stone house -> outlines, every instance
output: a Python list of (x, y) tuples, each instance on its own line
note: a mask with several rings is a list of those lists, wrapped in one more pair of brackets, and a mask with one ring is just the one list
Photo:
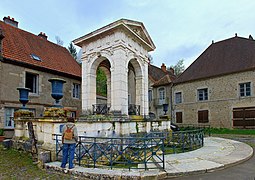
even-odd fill
[[(171, 118), (171, 106), (172, 108), (171, 101), (171, 91), (173, 82), (175, 78), (174, 71), (175, 70), (171, 69), (168, 71), (164, 63), (162, 63), (161, 68), (159, 68), (155, 66), (150, 64), (148, 67), (149, 85), (148, 91), (149, 105), (149, 112), (151, 116), (155, 116), (157, 118), (163, 117), (166, 115), (170, 118)], [(164, 104), (167, 104), (167, 110), (165, 115), (165, 113), (163, 107)]]
[(192, 124), (209, 124), (214, 127), (237, 128), (255, 128), (255, 42), (251, 36), (248, 39), (236, 36), (228, 39), (213, 43), (175, 80), (172, 93), (173, 103), (173, 115), (175, 123)]
[(53, 43), (47, 40), (47, 36), (43, 33), (36, 35), (18, 28), (18, 22), (9, 17), (4, 17), (3, 21), (0, 21), (0, 103), (0, 128), (4, 128), (6, 134), (14, 129), (13, 115), (14, 111), (20, 108), (21, 104), (19, 101), (19, 94), (16, 87), (27, 87), (31, 89), (27, 106), (30, 110), (34, 112), (37, 117), (42, 115), (44, 108), (53, 105), (54, 101), (51, 95), (51, 84), (48, 80), (51, 78), (61, 78), (65, 80), (64, 89), (64, 96), (62, 99), (62, 105), (71, 111), (71, 116), (78, 116), (80, 112), (81, 106), (81, 66), (75, 61), (66, 48)]

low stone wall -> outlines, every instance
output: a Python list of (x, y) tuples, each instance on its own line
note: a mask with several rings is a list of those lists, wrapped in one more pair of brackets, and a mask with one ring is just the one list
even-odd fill
[[(135, 120), (99, 120), (100, 121), (94, 120), (83, 120), (76, 121), (76, 126), (78, 131), (78, 135), (81, 136), (109, 137), (114, 136), (128, 136), (129, 134), (145, 132), (149, 132), (153, 130), (163, 131), (164, 130), (170, 130), (170, 120), (155, 120), (151, 121)], [(14, 120), (16, 125), (15, 129), (14, 142), (18, 148), (24, 146), (29, 148), (29, 146), (26, 146), (29, 138), (28, 122), (33, 122), (33, 127), (34, 133), (37, 140), (38, 152), (42, 151), (40, 150), (50, 151), (51, 156), (51, 160), (55, 161), (56, 157), (56, 143), (54, 139), (55, 138), (54, 134), (61, 134), (61, 129), (66, 122), (64, 119), (36, 118), (18, 118)]]

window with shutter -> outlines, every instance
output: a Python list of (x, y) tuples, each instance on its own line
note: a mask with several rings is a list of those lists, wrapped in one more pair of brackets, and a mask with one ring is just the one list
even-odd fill
[(176, 123), (182, 123), (182, 112), (176, 112)]
[(200, 110), (202, 111), (198, 111), (198, 123), (208, 123), (209, 121), (208, 114), (208, 110)]

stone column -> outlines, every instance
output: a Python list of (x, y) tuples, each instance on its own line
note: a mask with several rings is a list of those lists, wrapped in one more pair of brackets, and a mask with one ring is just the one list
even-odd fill
[(143, 91), (142, 85), (143, 87), (142, 80), (143, 82), (143, 77), (141, 76), (137, 76), (136, 79), (136, 100), (135, 104), (138, 105), (140, 105), (140, 115), (143, 115), (143, 100), (141, 99), (143, 99), (142, 95)]
[(107, 77), (107, 105), (110, 106), (111, 104), (111, 77), (109, 74)]
[(92, 105), (95, 104), (96, 104), (96, 70), (92, 69), (90, 69), (89, 62), (88, 60), (84, 60), (82, 63), (82, 100), (82, 110), (92, 110)]
[(20, 138), (20, 137), (24, 137), (25, 136), (24, 125), (25, 122), (20, 120), (18, 119), (20, 118), (16, 119), (15, 118), (15, 123), (14, 136)]
[(128, 114), (128, 81), (127, 83), (128, 77), (128, 70), (126, 66), (125, 67), (126, 61), (126, 57), (124, 49), (120, 48), (118, 48), (117, 50), (116, 48), (114, 55), (113, 54), (112, 59), (114, 62), (114, 67), (111, 68), (111, 111), (121, 111), (122, 114)]
[(146, 63), (148, 62), (144, 63), (144, 67), (143, 72), (144, 70), (144, 75), (142, 84), (144, 85), (143, 92), (143, 103), (144, 101), (143, 109), (144, 113), (142, 114), (147, 116), (148, 114), (149, 116), (149, 109), (148, 94), (148, 63)]

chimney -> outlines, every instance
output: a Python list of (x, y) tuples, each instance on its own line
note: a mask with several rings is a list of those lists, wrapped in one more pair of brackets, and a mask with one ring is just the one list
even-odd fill
[(47, 35), (45, 33), (41, 32), (37, 35), (40, 37), (47, 40)]
[(2, 58), (2, 39), (5, 37), (2, 29), (0, 27), (0, 61)]
[(171, 66), (169, 70), (170, 71), (173, 76), (174, 74), (175, 73), (173, 68)]
[(16, 22), (14, 18), (10, 18), (10, 16), (6, 17), (4, 17), (3, 20), (5, 23), (17, 28), (18, 28), (18, 24), (17, 20)]
[(166, 67), (164, 63), (162, 63), (161, 68), (164, 72), (167, 72)]

